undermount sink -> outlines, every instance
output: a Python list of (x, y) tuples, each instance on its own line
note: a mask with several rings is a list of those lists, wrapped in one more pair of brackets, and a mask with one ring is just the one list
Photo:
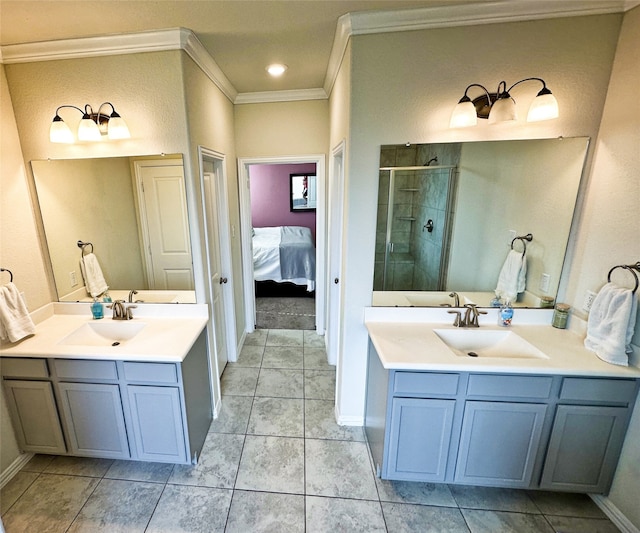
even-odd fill
[(69, 345), (98, 346), (120, 345), (134, 338), (146, 325), (146, 323), (140, 322), (118, 321), (111, 320), (102, 322), (87, 322), (61, 340), (58, 344)]
[(466, 357), (497, 358), (537, 358), (548, 359), (547, 355), (515, 333), (508, 330), (470, 329), (434, 329), (434, 333), (440, 338), (455, 355)]

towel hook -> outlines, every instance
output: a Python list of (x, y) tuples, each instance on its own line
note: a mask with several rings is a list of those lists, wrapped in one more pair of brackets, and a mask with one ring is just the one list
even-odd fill
[(533, 240), (533, 236), (530, 232), (526, 235), (522, 236), (516, 236), (511, 242), (511, 250), (515, 249), (514, 248), (514, 242), (519, 239), (522, 243), (524, 247), (523, 254), (526, 253), (526, 249), (527, 249), (525, 240), (526, 241), (530, 242)]
[(0, 272), (8, 272), (10, 276), (10, 282), (13, 282), (13, 273), (8, 269), (4, 268), (0, 268)]
[(91, 247), (91, 251), (88, 253), (93, 253), (93, 244), (90, 242), (84, 242), (80, 240), (77, 241), (77, 246), (82, 249), (81, 250), (81, 255), (84, 256), (85, 254), (85, 249), (88, 245), (89, 246)]
[(633, 275), (635, 282), (635, 286), (632, 291), (633, 294), (635, 294), (640, 285), (640, 281), (635, 271), (638, 270), (640, 273), (640, 261), (636, 263), (629, 265), (617, 265), (612, 268), (611, 269), (608, 274), (607, 279), (608, 282), (611, 282), (611, 275), (614, 270), (618, 268), (621, 268), (628, 271)]

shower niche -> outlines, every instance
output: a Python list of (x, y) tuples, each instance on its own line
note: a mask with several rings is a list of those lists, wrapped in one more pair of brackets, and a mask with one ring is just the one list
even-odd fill
[(378, 213), (376, 237), (376, 257), (374, 271), (374, 291), (439, 291), (445, 288), (448, 257), (448, 241), (450, 237), (455, 199), (457, 171), (460, 155), (461, 144), (435, 145), (426, 144), (405, 146), (382, 146), (380, 160)]

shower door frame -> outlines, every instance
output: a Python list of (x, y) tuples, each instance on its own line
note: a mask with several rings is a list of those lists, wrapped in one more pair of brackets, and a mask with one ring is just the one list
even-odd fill
[(447, 197), (447, 204), (445, 210), (445, 219), (444, 224), (445, 228), (443, 233), (442, 246), (443, 253), (441, 253), (438, 277), (438, 286), (435, 290), (444, 290), (446, 282), (448, 262), (449, 256), (448, 249), (451, 233), (451, 228), (452, 208), (455, 202), (455, 198), (457, 179), (457, 165), (435, 165), (431, 166), (380, 167), (379, 171), (390, 171), (387, 213), (387, 220), (385, 236), (385, 253), (383, 271), (382, 290), (386, 291), (390, 255), (393, 251), (393, 244), (391, 240), (392, 227), (394, 207), (395, 185), (395, 172), (400, 171), (409, 171), (436, 170), (449, 169)]

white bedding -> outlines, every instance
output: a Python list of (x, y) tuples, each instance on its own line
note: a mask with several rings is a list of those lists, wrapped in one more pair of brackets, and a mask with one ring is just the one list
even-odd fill
[[(289, 282), (299, 285), (306, 285), (308, 292), (315, 290), (315, 279), (309, 279), (314, 276), (283, 279), (281, 273), (280, 258), (282, 235), (281, 227), (264, 227), (262, 228), (254, 228), (253, 247), (254, 280), (259, 281)], [(310, 229), (305, 227), (287, 226), (289, 236), (293, 231), (299, 238), (300, 242), (308, 245), (309, 259), (315, 263), (315, 252)]]

